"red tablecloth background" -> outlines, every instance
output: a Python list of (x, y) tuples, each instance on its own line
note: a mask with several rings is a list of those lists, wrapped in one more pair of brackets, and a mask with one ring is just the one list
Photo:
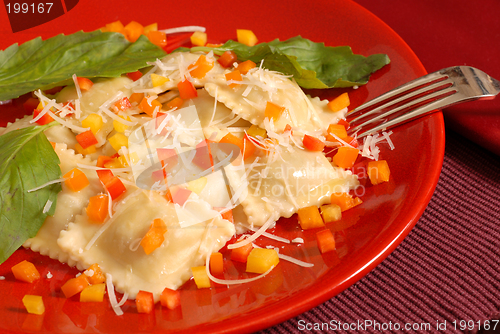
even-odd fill
[[(333, 324), (346, 323), (354, 329), (346, 331), (330, 327), (332, 332), (366, 333), (391, 332), (357, 325), (366, 321), (377, 322), (382, 329), (396, 323), (401, 324), (400, 333), (423, 332), (403, 329), (406, 322), (415, 328), (429, 324), (432, 332), (458, 333), (467, 332), (500, 333), (500, 322), (493, 331), (494, 322), (490, 322), (490, 329), (484, 327), (489, 319), (499, 319), (500, 303), (500, 156), (500, 97), (495, 100), (471, 102), (444, 110), (447, 134), (445, 157), (440, 179), (431, 202), (413, 230), (398, 248), (372, 272), (344, 292), (321, 305), (295, 318), (263, 331), (261, 333), (286, 333), (324, 323)], [(386, 0), (357, 0), (357, 2), (379, 17), (401, 36), (415, 52), (428, 72), (455, 65), (469, 65), (479, 68), (500, 80), (500, 0), (467, 1), (463, 0), (416, 0), (408, 1)], [(310, 332), (325, 332), (318, 329)], [(442, 325), (446, 320), (446, 331)], [(438, 331), (437, 322), (441, 324)]]

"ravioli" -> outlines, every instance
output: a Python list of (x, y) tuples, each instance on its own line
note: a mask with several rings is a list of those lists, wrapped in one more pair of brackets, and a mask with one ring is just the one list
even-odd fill
[(224, 168), (233, 191), (241, 193), (240, 202), (250, 225), (255, 226), (261, 226), (270, 219), (278, 219), (275, 217), (291, 217), (300, 208), (311, 206), (319, 206), (330, 202), (330, 197), (333, 192), (347, 192), (359, 185), (357, 178), (350, 172), (337, 167), (333, 167), (321, 152), (312, 152), (296, 148), (290, 151), (286, 150), (263, 158), (251, 164), (237, 166), (231, 165)]
[[(210, 205), (199, 199), (188, 202), (184, 207), (167, 202), (164, 197), (155, 192), (143, 191), (131, 186), (124, 198), (117, 203), (115, 214), (103, 225), (97, 225), (90, 222), (85, 214), (79, 216), (61, 235), (58, 241), (59, 246), (68, 253), (71, 260), (75, 261), (80, 269), (85, 269), (96, 262), (104, 272), (111, 274), (117, 291), (128, 293), (129, 298), (134, 298), (139, 290), (151, 291), (157, 300), (165, 287), (176, 289), (192, 276), (191, 267), (203, 265), (206, 256), (220, 249), (235, 233), (233, 224), (221, 218), (220, 214), (212, 209)], [(138, 244), (148, 230), (151, 223), (156, 217), (161, 219), (168, 225), (164, 243), (148, 256)], [(103, 230), (94, 242), (90, 242), (100, 230)]]
[(214, 80), (205, 84), (205, 88), (208, 93), (224, 104), (238, 116), (262, 128), (266, 128), (265, 121), (266, 117), (265, 112), (267, 102), (271, 102), (286, 109), (279, 118), (273, 121), (276, 131), (283, 131), (287, 125), (309, 132), (326, 129), (325, 125), (336, 123), (345, 116), (346, 110), (334, 113), (328, 110), (326, 103), (318, 103), (318, 99), (310, 99), (298, 85), (288, 77), (279, 73), (263, 69), (254, 69), (243, 75), (241, 83), (236, 89), (229, 86), (224, 76), (219, 76)]
[[(57, 241), (61, 231), (66, 229), (69, 223), (73, 222), (76, 216), (82, 213), (82, 211), (87, 205), (90, 197), (102, 191), (103, 187), (98, 179), (95, 171), (90, 169), (81, 169), (85, 174), (89, 181), (89, 186), (77, 192), (68, 189), (64, 183), (62, 185), (62, 191), (58, 193), (55, 214), (47, 217), (42, 226), (35, 237), (26, 240), (23, 246), (64, 263), (71, 265), (75, 264), (63, 250), (58, 246)], [(81, 155), (75, 154), (73, 150), (68, 150), (65, 144), (57, 143), (55, 146), (55, 150), (60, 160), (60, 167), (63, 175), (77, 167), (77, 164), (95, 166), (95, 162)]]

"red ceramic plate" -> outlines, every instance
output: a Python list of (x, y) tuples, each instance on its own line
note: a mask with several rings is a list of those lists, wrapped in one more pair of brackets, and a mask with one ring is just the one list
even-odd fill
[[(158, 305), (151, 315), (138, 314), (132, 301), (125, 303), (123, 316), (116, 316), (107, 302), (94, 304), (81, 303), (76, 299), (65, 299), (59, 289), (63, 282), (76, 274), (76, 270), (46, 257), (24, 250), (19, 250), (6, 262), (0, 266), (2, 297), (0, 304), (0, 333), (15, 333), (33, 331), (43, 333), (136, 333), (140, 332), (157, 333), (175, 332), (189, 329), (196, 332), (249, 332), (271, 326), (310, 309), (341, 292), (360, 279), (391, 253), (409, 232), (421, 215), (431, 197), (439, 176), (444, 152), (444, 128), (442, 115), (438, 113), (395, 129), (392, 138), (397, 148), (391, 151), (388, 146), (381, 145), (383, 158), (389, 161), (392, 174), (389, 183), (364, 188), (363, 204), (344, 213), (343, 225), (328, 226), (335, 234), (337, 251), (320, 255), (315, 238), (315, 231), (301, 232), (295, 218), (281, 220), (274, 233), (290, 239), (301, 237), (306, 241), (301, 245), (287, 246), (267, 240), (259, 240), (258, 245), (279, 245), (282, 253), (313, 263), (314, 267), (308, 269), (283, 261), (264, 279), (240, 286), (215, 286), (210, 289), (197, 290), (191, 280), (181, 289), (182, 306), (173, 311), (165, 310)], [(119, 19), (125, 23), (135, 20), (143, 24), (158, 22), (160, 29), (193, 24), (205, 26), (211, 39), (221, 41), (235, 38), (236, 28), (252, 29), (261, 41), (269, 41), (275, 38), (286, 39), (297, 35), (330, 45), (350, 45), (357, 54), (387, 53), (393, 62), (375, 74), (367, 85), (350, 92), (353, 107), (426, 72), (408, 46), (383, 22), (355, 3), (345, 0), (279, 2), (259, 0), (249, 1), (217, 1), (216, 5), (208, 1), (172, 2), (160, 5), (158, 1), (144, 0), (139, 2), (82, 0), (63, 15), (37, 27), (15, 33), (11, 32), (5, 13), (0, 12), (0, 50), (15, 42), (23, 42), (40, 35), (45, 39), (59, 33), (70, 33), (80, 30), (90, 31)], [(31, 260), (39, 269), (43, 278), (33, 284), (16, 282), (9, 268), (23, 259)], [(24, 310), (20, 299), (26, 294), (38, 294), (43, 296), (47, 309), (43, 316), (28, 315)], [(227, 261), (227, 278), (234, 277), (244, 271), (244, 267)], [(4, 106), (0, 116), (4, 122), (12, 119), (16, 113), (9, 113)], [(333, 91), (311, 92), (330, 99), (340, 93)], [(46, 279), (48, 271), (54, 276)]]

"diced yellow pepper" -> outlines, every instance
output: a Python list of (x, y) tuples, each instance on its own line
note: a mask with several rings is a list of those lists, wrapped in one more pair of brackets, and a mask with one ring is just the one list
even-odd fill
[(257, 44), (258, 40), (256, 36), (253, 32), (253, 31), (245, 29), (237, 29), (237, 38), (238, 42), (244, 44), (248, 46), (253, 46)]
[(114, 149), (118, 152), (123, 146), (128, 147), (128, 138), (124, 135), (120, 133), (116, 133), (108, 139), (109, 142)]
[[(116, 120), (113, 120), (113, 126), (116, 132), (123, 133), (128, 129), (129, 126), (123, 123)], [(126, 117), (120, 116), (119, 117), (125, 120), (129, 121), (131, 120), (129, 116)]]
[(94, 135), (101, 129), (103, 125), (103, 121), (102, 116), (94, 113), (86, 117), (82, 122), (82, 127), (86, 128), (90, 128), (90, 129)]
[(77, 153), (84, 155), (91, 154), (96, 152), (96, 148), (95, 145), (92, 145), (88, 147), (85, 149), (78, 143), (75, 144), (75, 149)]
[(210, 288), (211, 284), (210, 285), (210, 280), (206, 272), (206, 267), (204, 266), (200, 266), (196, 267), (191, 268), (193, 275), (194, 280), (196, 285), (197, 285), (198, 289), (205, 288)]
[(333, 222), (338, 221), (341, 219), (342, 215), (340, 206), (339, 206), (335, 204), (327, 204), (329, 205), (324, 205), (320, 207), (321, 214), (323, 219), (325, 223), (329, 223)]
[(41, 296), (31, 295), (25, 295), (22, 300), (23, 303), (28, 313), (40, 315), (44, 313), (45, 309), (42, 297)]
[(259, 136), (263, 138), (263, 139), (267, 138), (267, 132), (266, 130), (261, 128), (256, 125), (252, 125), (247, 131), (247, 135), (255, 137)]
[(257, 248), (253, 248), (250, 253), (247, 259), (246, 272), (262, 274), (266, 272), (270, 269), (275, 266), (279, 263), (279, 259), (278, 254), (275, 249)]
[(332, 112), (336, 112), (341, 110), (349, 106), (350, 104), (350, 100), (348, 95), (349, 94), (345, 92), (334, 99), (328, 103), (328, 107)]
[(103, 300), (104, 295), (105, 291), (105, 283), (98, 283), (100, 284), (96, 284), (88, 286), (83, 289), (80, 294), (80, 302), (102, 302)]
[(206, 185), (208, 180), (207, 179), (206, 177), (202, 177), (191, 181), (187, 183), (187, 189), (192, 190), (190, 191), (194, 192), (199, 195)]
[(153, 23), (149, 25), (144, 27), (143, 32), (144, 35), (146, 35), (151, 31), (157, 31), (158, 29), (158, 25), (157, 23)]
[(193, 33), (190, 38), (191, 39), (191, 43), (196, 46), (203, 46), (206, 44), (207, 40), (207, 34), (203, 32), (199, 31), (197, 31)]
[(153, 87), (158, 87), (169, 81), (170, 81), (170, 79), (166, 77), (152, 73), (151, 76), (152, 83)]

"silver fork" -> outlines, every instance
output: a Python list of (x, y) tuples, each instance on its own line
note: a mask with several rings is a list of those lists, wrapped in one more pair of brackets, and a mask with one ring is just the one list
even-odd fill
[(443, 108), (460, 103), (480, 99), (493, 99), (500, 91), (500, 82), (478, 69), (467, 66), (456, 66), (443, 69), (418, 78), (388, 92), (358, 107), (347, 114), (347, 119), (350, 124), (349, 134), (355, 134), (359, 138), (372, 134), (382, 130), (391, 128)]

